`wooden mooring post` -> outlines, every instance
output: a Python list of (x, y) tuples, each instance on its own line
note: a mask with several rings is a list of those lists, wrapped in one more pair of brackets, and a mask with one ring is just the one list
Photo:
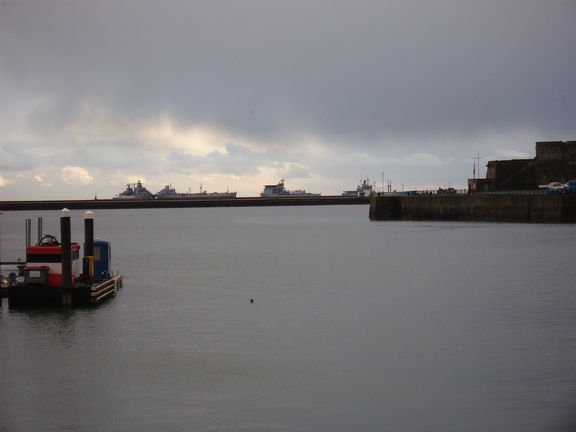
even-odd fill
[(62, 264), (62, 306), (72, 306), (72, 272), (71, 235), (70, 212), (67, 208), (63, 208), (60, 213), (61, 242)]

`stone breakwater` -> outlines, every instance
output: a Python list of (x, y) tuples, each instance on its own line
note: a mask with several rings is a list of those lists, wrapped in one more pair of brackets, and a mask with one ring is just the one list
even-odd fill
[(458, 195), (454, 196), (387, 196), (371, 197), (369, 218), (376, 221), (389, 220), (427, 220), (450, 221), (481, 221), (504, 222), (559, 223), (576, 223), (576, 195)]
[(59, 210), (66, 207), (71, 210), (120, 209), (151, 208), (211, 207), (236, 207), (259, 206), (298, 206), (321, 205), (342, 205), (369, 204), (369, 198), (362, 197), (322, 196), (320, 197), (296, 197), (266, 198), (256, 197), (252, 198), (214, 199), (171, 199), (161, 200), (157, 199), (143, 200), (75, 200), (41, 201), (0, 201), (0, 211), (25, 210)]

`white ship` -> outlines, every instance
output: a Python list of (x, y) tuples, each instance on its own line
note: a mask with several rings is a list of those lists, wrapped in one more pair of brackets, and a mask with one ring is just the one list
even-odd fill
[(369, 183), (369, 179), (364, 179), (361, 183), (356, 190), (348, 191), (343, 191), (342, 196), (351, 197), (370, 197), (373, 193), (373, 186)]
[(283, 178), (278, 184), (272, 185), (265, 185), (263, 192), (259, 195), (262, 197), (317, 197), (321, 194), (309, 193), (304, 190), (299, 190), (289, 191), (285, 189), (284, 180)]

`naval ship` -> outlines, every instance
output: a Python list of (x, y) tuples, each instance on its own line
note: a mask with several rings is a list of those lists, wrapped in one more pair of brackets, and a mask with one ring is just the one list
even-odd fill
[(126, 190), (112, 199), (119, 200), (128, 200), (126, 199), (141, 200), (158, 199), (162, 200), (173, 199), (217, 199), (236, 198), (237, 192), (215, 192), (209, 193), (202, 189), (202, 185), (200, 185), (200, 191), (197, 193), (187, 192), (189, 193), (179, 193), (170, 185), (166, 185), (162, 190), (155, 194), (153, 194), (143, 186), (139, 179), (136, 184), (128, 184)]
[(200, 191), (196, 193), (192, 193), (190, 190), (188, 193), (179, 193), (170, 185), (166, 185), (163, 189), (156, 193), (156, 199), (163, 199), (161, 200), (170, 199), (225, 199), (236, 198), (237, 192), (213, 192), (209, 193), (203, 189), (201, 183), (200, 187)]
[(148, 199), (154, 199), (155, 196), (143, 186), (139, 179), (136, 184), (127, 184), (127, 187), (125, 191), (120, 193), (112, 199), (120, 200), (131, 199), (141, 200)]
[(290, 191), (285, 189), (284, 180), (283, 178), (278, 184), (270, 185), (265, 185), (263, 192), (259, 195), (262, 197), (317, 197), (321, 194), (309, 193), (304, 190), (298, 190)]
[(362, 180), (361, 184), (357, 186), (356, 190), (348, 191), (343, 191), (342, 196), (351, 197), (369, 197), (374, 194), (373, 187), (374, 186), (369, 183), (369, 179), (365, 178), (367, 179)]

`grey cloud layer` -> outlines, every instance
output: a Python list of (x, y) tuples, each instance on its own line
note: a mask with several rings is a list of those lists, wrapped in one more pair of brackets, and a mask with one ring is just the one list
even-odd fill
[(424, 137), (436, 134), (479, 134), (486, 130), (533, 128), (556, 139), (575, 132), (576, 70), (576, 2), (555, 0), (549, 2), (518, 0), (438, 1), (262, 1), (136, 1), (0, 0), (0, 48), (2, 75), (0, 84), (6, 103), (42, 96), (46, 102), (28, 115), (28, 125), (39, 130), (64, 126), (85, 103), (103, 104), (140, 120), (166, 114), (186, 124), (210, 124), (263, 140), (299, 131), (316, 134), (341, 143), (356, 139), (377, 143), (381, 137), (415, 136)]

